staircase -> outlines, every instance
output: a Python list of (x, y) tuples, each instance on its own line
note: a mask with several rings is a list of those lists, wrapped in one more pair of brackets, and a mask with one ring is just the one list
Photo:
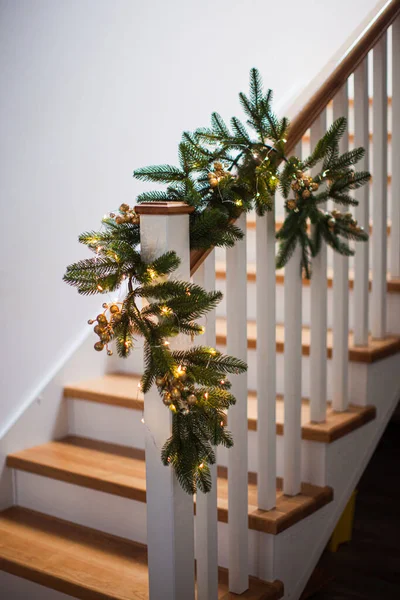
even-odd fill
[[(207, 317), (205, 342), (248, 361), (249, 373), (233, 377), (233, 392), (239, 400), (227, 419), (236, 444), (232, 450), (219, 450), (212, 493), (192, 499), (175, 487), (172, 471), (159, 464), (159, 441), (167, 437), (169, 422), (150, 409), (160, 404), (159, 398), (141, 393), (142, 354), (139, 347), (128, 362), (111, 359), (103, 366), (85, 343), (45, 392), (43, 406), (34, 408), (46, 414), (41, 431), (31, 432), (29, 410), (2, 441), (7, 467), (0, 486), (12, 482), (13, 500), (0, 515), (0, 597), (5, 600), (61, 600), (69, 597), (94, 600), (189, 600), (194, 599), (192, 569), (196, 557), (196, 599), (207, 600), (242, 598), (252, 600), (298, 600), (400, 397), (400, 177), (399, 172), (400, 140), (400, 1), (390, 2), (293, 122), (290, 144), (305, 155), (338, 114), (350, 115), (350, 129), (346, 144), (369, 146), (369, 167), (374, 175), (370, 190), (360, 190), (356, 218), (371, 232), (371, 242), (357, 248), (355, 261), (323, 251), (315, 262), (312, 282), (301, 278), (296, 253), (284, 271), (275, 272), (275, 227), (283, 215), (283, 203), (278, 197), (276, 214), (242, 216), (238, 222), (247, 236), (231, 250), (189, 254), (189, 247), (174, 245), (187, 215), (169, 214), (167, 208), (142, 205), (143, 236), (156, 224), (166, 233), (165, 241), (182, 256), (184, 266), (203, 287), (221, 289), (225, 295), (215, 314)], [(392, 97), (387, 98), (386, 36), (392, 36)], [(373, 96), (369, 97), (368, 55), (372, 50)], [(391, 175), (385, 161), (388, 149)], [(56, 395), (62, 380), (61, 398)]]

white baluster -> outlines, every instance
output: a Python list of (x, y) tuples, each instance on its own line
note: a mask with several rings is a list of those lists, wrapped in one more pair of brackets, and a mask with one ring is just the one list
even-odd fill
[[(345, 411), (348, 406), (348, 346), (349, 324), (349, 259), (334, 251), (333, 262), (333, 345), (332, 368), (332, 406), (335, 411)], [(348, 118), (348, 94), (346, 83), (333, 100), (333, 120), (343, 116)], [(348, 135), (347, 130), (340, 142), (340, 152), (342, 153), (348, 150)], [(337, 205), (337, 210), (343, 210), (343, 206)]]
[[(301, 419), (302, 349), (302, 291), (301, 250), (298, 245), (295, 251), (285, 267), (284, 290), (284, 326), (285, 330), (284, 351), (284, 456), (283, 493), (289, 495), (297, 495), (301, 489)], [(295, 147), (295, 155), (301, 158), (301, 143)]]
[(399, 162), (400, 152), (400, 17), (397, 17), (392, 26), (392, 148), (391, 152), (392, 158), (392, 184), (391, 201), (392, 205), (391, 216), (390, 255), (390, 272), (392, 278), (400, 278), (400, 166)]
[[(160, 458), (161, 448), (171, 433), (172, 415), (163, 405), (157, 390), (154, 386), (145, 396), (144, 401), (146, 468), (149, 593), (150, 600), (194, 600), (194, 531), (193, 498), (182, 489), (173, 470), (162, 465)], [(172, 274), (175, 279), (190, 281), (189, 230), (189, 217), (190, 207), (182, 203), (172, 203), (174, 210), (181, 209), (181, 214), (168, 214), (168, 205), (161, 206), (155, 203), (148, 205), (143, 204), (136, 207), (141, 216), (141, 250), (143, 259), (149, 262), (168, 251), (175, 250), (181, 260), (180, 267)], [(185, 349), (189, 347), (190, 341), (187, 336), (180, 336), (171, 339), (171, 348)]]
[(386, 330), (387, 261), (387, 34), (385, 33), (373, 49), (373, 162), (372, 166), (373, 180), (373, 202), (372, 211), (373, 221), (372, 244), (372, 283), (371, 306), (371, 333), (374, 338), (385, 338)]
[[(326, 420), (327, 394), (327, 270), (327, 251), (326, 244), (322, 243), (320, 252), (313, 260), (311, 286), (311, 307), (310, 332), (310, 421), (315, 422), (322, 422)], [(315, 148), (316, 144), (326, 131), (326, 110), (324, 110), (311, 127), (310, 137), (311, 151)], [(319, 164), (311, 172), (313, 176), (318, 173), (320, 166)]]
[[(369, 242), (356, 244), (356, 252), (354, 262), (354, 293), (353, 300), (354, 322), (354, 344), (359, 345), (366, 345), (368, 341), (369, 325)], [(368, 81), (368, 58), (365, 58), (354, 73), (354, 109), (355, 147), (361, 146), (365, 148), (365, 156), (357, 165), (357, 170), (368, 170), (369, 166), (369, 104)], [(355, 197), (359, 203), (355, 210), (355, 215), (359, 225), (369, 232), (369, 185), (365, 185), (355, 191)]]
[(258, 507), (263, 510), (272, 509), (276, 503), (276, 282), (275, 259), (275, 209), (262, 216), (256, 216), (256, 260), (257, 338), (257, 402), (258, 484)]
[[(197, 600), (218, 600), (218, 541), (217, 528), (218, 524), (217, 505), (217, 469), (216, 464), (210, 467), (212, 478), (212, 489), (207, 495), (198, 490), (196, 497), (196, 561), (197, 583)], [(208, 291), (215, 291), (215, 251), (213, 251), (197, 270), (193, 277), (193, 281)], [(215, 309), (204, 318), (198, 321), (205, 326), (204, 339), (199, 341), (210, 347), (214, 347), (216, 343), (216, 328)]]
[[(230, 408), (228, 414), (228, 426), (233, 435), (235, 445), (229, 451), (228, 475), (229, 539), (229, 590), (239, 595), (248, 589), (248, 461), (247, 380), (247, 373), (231, 376), (232, 386), (232, 392), (237, 400), (236, 405)], [(246, 239), (244, 238), (226, 251), (226, 295), (227, 317), (227, 353), (246, 361), (247, 357), (247, 280)], [(246, 233), (246, 217), (244, 213), (235, 223)]]

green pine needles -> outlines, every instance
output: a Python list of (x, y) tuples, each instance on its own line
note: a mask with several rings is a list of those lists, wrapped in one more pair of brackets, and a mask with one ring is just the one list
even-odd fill
[[(285, 156), (289, 125), (287, 117), (279, 118), (272, 112), (272, 90), (264, 93), (261, 78), (257, 69), (250, 71), (250, 94), (239, 93), (239, 97), (246, 119), (245, 123), (233, 116), (229, 127), (218, 113), (213, 113), (210, 128), (201, 128), (192, 133), (184, 132), (179, 148), (179, 166), (162, 165), (141, 168), (134, 172), (134, 177), (141, 180), (167, 184), (166, 191), (143, 192), (138, 198), (138, 202), (168, 201), (181, 200), (193, 206), (195, 210), (191, 217), (191, 245), (192, 249), (232, 245), (244, 235), (234, 224), (234, 220), (244, 211), (255, 209), (260, 216), (274, 208), (275, 192), (279, 188), (285, 200), (286, 218), (277, 235), (280, 245), (276, 268), (282, 268), (289, 260), (298, 244), (301, 248), (301, 266), (306, 277), (310, 278), (312, 257), (317, 256), (323, 241), (343, 255), (351, 256), (355, 252), (349, 245), (349, 240), (364, 241), (368, 239), (367, 233), (357, 223), (350, 212), (341, 213), (338, 209), (327, 213), (323, 207), (329, 199), (344, 207), (358, 205), (351, 192), (369, 181), (369, 172), (356, 172), (353, 167), (364, 155), (364, 148), (359, 148), (340, 154), (339, 143), (346, 129), (346, 118), (341, 118), (335, 121), (307, 159)], [(312, 177), (307, 173), (311, 168), (319, 172)]]
[[(369, 173), (355, 171), (354, 166), (363, 156), (364, 150), (360, 147), (340, 155), (339, 143), (347, 125), (344, 118), (335, 121), (307, 159), (285, 156), (289, 122), (285, 117), (279, 118), (271, 111), (272, 91), (264, 93), (260, 76), (256, 68), (250, 72), (250, 94), (238, 94), (246, 117), (245, 123), (234, 116), (228, 126), (217, 112), (212, 115), (210, 127), (184, 133), (179, 148), (179, 166), (161, 165), (142, 168), (134, 172), (134, 178), (166, 185), (166, 189), (141, 193), (136, 202), (182, 201), (195, 208), (189, 219), (191, 249), (206, 249), (214, 246), (231, 247), (244, 234), (234, 223), (241, 213), (254, 209), (261, 216), (274, 208), (276, 190), (279, 188), (285, 200), (286, 217), (276, 236), (280, 243), (277, 261), (278, 269), (286, 264), (299, 244), (301, 251), (301, 267), (306, 277), (311, 277), (311, 263), (324, 242), (341, 254), (352, 255), (349, 240), (364, 241), (368, 236), (348, 212), (333, 210), (327, 213), (323, 207), (329, 199), (345, 207), (357, 205), (351, 192), (369, 181)], [(216, 460), (215, 447), (221, 444), (230, 447), (234, 441), (226, 427), (226, 412), (235, 401), (227, 375), (245, 372), (247, 366), (242, 361), (222, 354), (214, 348), (195, 345), (185, 352), (171, 349), (168, 340), (178, 335), (199, 336), (204, 330), (196, 321), (216, 306), (222, 297), (220, 292), (207, 292), (197, 285), (165, 278), (179, 266), (179, 257), (172, 251), (146, 264), (140, 256), (140, 217), (128, 204), (122, 204), (117, 213), (110, 213), (103, 221), (101, 230), (86, 232), (78, 238), (95, 255), (68, 266), (63, 279), (84, 295), (101, 294), (123, 290), (123, 302), (103, 303), (103, 312), (89, 322), (98, 336), (94, 349), (112, 354), (110, 343), (114, 343), (119, 356), (128, 357), (140, 336), (144, 341), (145, 368), (141, 384), (144, 394), (155, 384), (165, 407), (173, 413), (172, 432), (162, 450), (161, 458), (164, 464), (172, 466), (183, 488), (192, 495), (198, 489), (206, 493), (211, 487), (210, 467)]]

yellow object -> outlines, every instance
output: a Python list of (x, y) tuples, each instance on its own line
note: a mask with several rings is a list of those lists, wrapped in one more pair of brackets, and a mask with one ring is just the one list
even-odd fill
[(328, 549), (332, 552), (336, 552), (340, 544), (351, 541), (354, 519), (356, 495), (358, 494), (356, 489), (352, 494), (337, 524), (328, 544)]

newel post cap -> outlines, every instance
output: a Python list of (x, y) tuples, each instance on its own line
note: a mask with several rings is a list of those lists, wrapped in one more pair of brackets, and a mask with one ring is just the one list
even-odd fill
[(190, 214), (195, 210), (194, 207), (190, 206), (183, 202), (154, 202), (142, 203), (135, 206), (135, 212), (140, 215), (160, 215), (183, 214)]

